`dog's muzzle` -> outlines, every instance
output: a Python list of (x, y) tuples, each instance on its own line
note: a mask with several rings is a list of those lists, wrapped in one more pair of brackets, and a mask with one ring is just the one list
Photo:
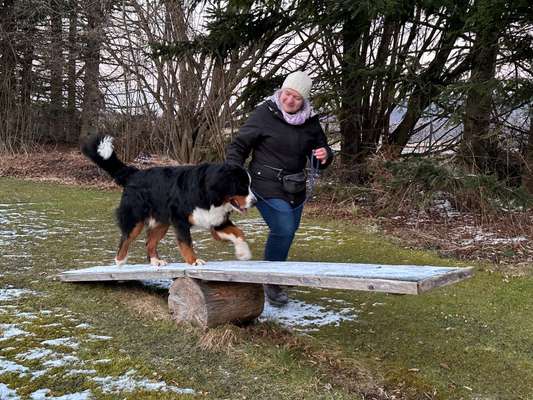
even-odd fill
[(252, 207), (257, 203), (257, 199), (253, 193), (250, 193), (246, 198), (246, 203), (245, 207), (247, 208), (251, 208)]

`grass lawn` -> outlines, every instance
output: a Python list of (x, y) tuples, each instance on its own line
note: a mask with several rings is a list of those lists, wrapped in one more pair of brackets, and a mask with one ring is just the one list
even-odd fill
[[(176, 326), (170, 319), (166, 305), (166, 290), (136, 283), (72, 284), (58, 282), (56, 274), (63, 270), (112, 262), (119, 237), (112, 218), (119, 194), (57, 185), (0, 178), (0, 398), (51, 398), (71, 394), (76, 399), (166, 399), (189, 398), (236, 399), (390, 399), (533, 399), (533, 277), (512, 277), (488, 271), (490, 266), (477, 264), (474, 278), (418, 296), (408, 296), (336, 290), (291, 288), (291, 299), (320, 306), (331, 314), (346, 308), (355, 318), (334, 324), (295, 329), (268, 320), (246, 327), (224, 326), (205, 332), (186, 326)], [(326, 218), (305, 218), (290, 255), (291, 260), (466, 266), (457, 260), (439, 258), (436, 254), (408, 249), (381, 235), (367, 220), (356, 226)], [(233, 259), (232, 250), (227, 244), (213, 242), (205, 232), (192, 233), (201, 257), (208, 260)], [(240, 220), (249, 237), (254, 257), (260, 260), (266, 231), (255, 211)], [(172, 262), (179, 259), (170, 233), (159, 252)], [(142, 239), (133, 247), (130, 262), (144, 262)]]

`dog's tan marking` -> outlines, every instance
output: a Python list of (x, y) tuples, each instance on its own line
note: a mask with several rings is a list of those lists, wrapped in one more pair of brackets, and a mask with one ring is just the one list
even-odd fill
[(205, 261), (198, 258), (197, 257), (195, 253), (193, 248), (188, 244), (184, 242), (178, 240), (178, 248), (185, 262), (192, 265), (198, 265), (205, 264)]
[(236, 226), (232, 225), (230, 225), (221, 229), (213, 230), (212, 229), (212, 233), (213, 237), (217, 240), (221, 240), (226, 238), (222, 238), (217, 234), (218, 232), (227, 234), (228, 235), (232, 235), (238, 238), (244, 239), (244, 234), (242, 230)]
[(233, 225), (230, 225), (223, 228), (216, 230), (213, 229), (211, 232), (213, 237), (217, 240), (223, 240), (230, 241), (234, 244), (236, 257), (240, 260), (247, 260), (251, 259), (252, 255), (248, 243), (244, 239), (244, 235), (241, 229)]
[(155, 227), (149, 229), (146, 243), (147, 255), (151, 265), (157, 266), (167, 264), (162, 260), (160, 259), (157, 250), (157, 246), (159, 242), (166, 234), (169, 228), (169, 225), (161, 225), (154, 224), (150, 225)]
[(142, 231), (145, 223), (139, 222), (133, 229), (129, 234), (127, 238), (122, 240), (119, 246), (115, 260), (116, 264), (121, 265), (125, 263), (127, 258), (129, 246), (138, 236)]

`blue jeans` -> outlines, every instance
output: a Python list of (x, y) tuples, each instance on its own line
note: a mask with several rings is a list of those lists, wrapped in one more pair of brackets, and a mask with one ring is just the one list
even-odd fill
[(303, 207), (299, 206), (295, 208), (286, 201), (278, 198), (270, 198), (268, 199), (261, 199), (257, 202), (256, 206), (269, 228), (270, 232), (266, 243), (264, 255), (264, 260), (273, 261), (284, 261), (286, 260), (296, 231), (300, 224)]

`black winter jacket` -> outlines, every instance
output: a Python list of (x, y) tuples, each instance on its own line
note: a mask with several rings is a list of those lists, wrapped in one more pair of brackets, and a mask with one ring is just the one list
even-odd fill
[(325, 164), (319, 164), (319, 169), (324, 169), (331, 163), (333, 154), (319, 122), (318, 116), (313, 116), (301, 125), (290, 125), (284, 120), (281, 112), (272, 101), (266, 101), (257, 107), (246, 122), (240, 129), (238, 136), (231, 142), (226, 151), (226, 162), (243, 166), (250, 153), (252, 153), (252, 158), (249, 165), (249, 170), (252, 177), (252, 189), (255, 193), (264, 198), (282, 198), (295, 206), (305, 201), (306, 191), (294, 194), (285, 192), (274, 168), (283, 170), (281, 175), (291, 174), (303, 171), (306, 167), (307, 161), (314, 149), (325, 147), (329, 153)]

